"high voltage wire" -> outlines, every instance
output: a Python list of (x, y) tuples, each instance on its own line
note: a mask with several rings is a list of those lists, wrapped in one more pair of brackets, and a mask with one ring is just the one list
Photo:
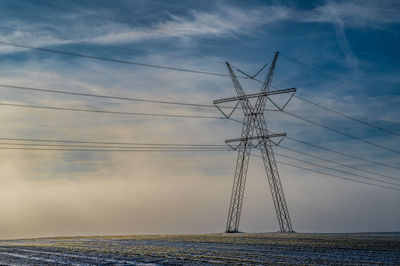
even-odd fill
[(172, 149), (170, 148), (177, 149), (199, 149), (222, 148), (227, 148), (227, 145), (181, 145), (168, 144), (158, 145), (143, 145), (145, 144), (137, 145), (139, 144), (128, 146), (116, 146), (112, 145), (112, 146), (108, 145), (104, 146), (94, 145), (84, 145), (68, 144), (70, 145), (64, 144), (48, 144), (28, 143), (3, 142), (0, 145), (9, 146), (20, 146), (43, 147), (62, 147), (85, 148), (102, 148), (125, 149), (130, 149), (134, 148), (145, 149)]
[[(43, 139), (21, 138), (8, 138), (0, 137), (0, 140), (15, 141), (36, 142), (42, 142), (63, 143), (71, 143), (90, 144), (94, 144), (115, 145), (120, 145), (141, 146), (141, 145), (148, 146), (212, 146), (210, 147), (216, 146), (220, 146), (222, 145), (220, 144), (198, 144), (176, 143), (149, 143), (127, 142), (116, 142), (94, 141), (72, 140), (65, 140)], [(221, 146), (226, 146), (227, 145), (223, 145)]]
[[(277, 163), (289, 166), (295, 168), (305, 170), (311, 172), (317, 173), (323, 175), (329, 176), (345, 180), (353, 182), (366, 184), (369, 185), (378, 187), (383, 188), (400, 191), (400, 189), (394, 187), (371, 183), (365, 181), (359, 180), (337, 175), (324, 172), (317, 170), (304, 167), (285, 162), (281, 162), (283, 161), (276, 160)], [(262, 158), (262, 156), (251, 153), (254, 156), (260, 158)]]
[(227, 149), (83, 149), (73, 148), (69, 149), (65, 148), (38, 148), (18, 147), (0, 147), (0, 150), (20, 150), (41, 151), (73, 151), (94, 152), (147, 152), (181, 152), (208, 151), (206, 152), (215, 151), (230, 151)]
[[(152, 145), (141, 143), (142, 144), (135, 143), (135, 146), (105, 146), (93, 145), (59, 144), (16, 143), (4, 142), (0, 144), (0, 145), (11, 146), (29, 146), (28, 148), (20, 147), (0, 147), (0, 150), (37, 150), (42, 151), (53, 150), (57, 150), (61, 151), (65, 150), (78, 151), (227, 151), (231, 150), (225, 145), (209, 144), (169, 144), (165, 143)], [(367, 179), (392, 185), (400, 186), (400, 184), (389, 182), (374, 178), (364, 176), (340, 170), (314, 163), (303, 160), (290, 156), (274, 152), (279, 156), (304, 163), (334, 171)]]
[(297, 115), (283, 110), (282, 112), (290, 116), (294, 117), (298, 119), (317, 126), (331, 131), (344, 136), (351, 138), (370, 145), (381, 148), (382, 149), (396, 153), (400, 153), (400, 151), (381, 145), (355, 136), (349, 134), (333, 128), (323, 125), (319, 123)]
[[(350, 158), (375, 164), (395, 169), (400, 170), (400, 167), (398, 167), (379, 162), (367, 159), (353, 155), (345, 153), (328, 148), (315, 144), (311, 143), (301, 140), (288, 136), (285, 136), (285, 138), (299, 143), (323, 150), (327, 151), (344, 156)], [(242, 124), (243, 124), (243, 122), (239, 120), (233, 118), (229, 118), (229, 120), (231, 120), (237, 123)]]
[(290, 156), (281, 154), (276, 152), (273, 153), (275, 154), (282, 157), (297, 161), (301, 162), (315, 166), (330, 170), (342, 173), (348, 175), (356, 176), (361, 178), (368, 179), (374, 181), (380, 182), (391, 185), (400, 186), (400, 184), (382, 180), (375, 178), (365, 176), (352, 173), (338, 169), (333, 168), (331, 167), (323, 166), (323, 165), (307, 161)]
[[(39, 151), (65, 151), (88, 152), (190, 152), (205, 151), (209, 152), (213, 151), (218, 152), (232, 152), (232, 149), (213, 148), (215, 149), (181, 149), (173, 148), (143, 149), (139, 148), (135, 149), (128, 147), (121, 149), (116, 147), (112, 147), (109, 149), (101, 149), (95, 146), (89, 147), (92, 149), (72, 148), (68, 148), (69, 145), (64, 145), (65, 148), (44, 148), (16, 147), (0, 147), (0, 150), (16, 150)], [(277, 161), (278, 163), (301, 169), (325, 175), (339, 178), (354, 182), (356, 182), (389, 189), (399, 190), (399, 189), (392, 187), (375, 184), (353, 179), (341, 176), (334, 175), (316, 170), (303, 167), (279, 161)], [(327, 168), (317, 164), (312, 163), (288, 156), (277, 154), (279, 156), (288, 158), (294, 160), (313, 165), (320, 167)], [(363, 177), (372, 180), (393, 185), (399, 185), (399, 184), (388, 182), (373, 178)], [(343, 171), (341, 172), (348, 174), (353, 175), (355, 174), (347, 173)], [(257, 157), (262, 157), (260, 156), (254, 155)], [(335, 168), (330, 170), (336, 170)]]
[[(36, 88), (23, 86), (19, 86), (7, 84), (0, 84), (0, 88), (7, 88), (32, 91), (48, 93), (61, 94), (80, 96), (87, 97), (104, 98), (109, 99), (124, 100), (129, 101), (142, 102), (162, 104), (176, 105), (189, 106), (198, 107), (211, 108), (215, 109), (216, 107), (215, 105), (199, 103), (183, 102), (170, 101), (160, 100), (154, 100), (138, 98), (125, 97), (106, 95), (97, 94), (83, 93), (73, 92), (61, 90), (53, 90), (40, 88)], [(235, 107), (231, 106), (221, 106), (218, 108), (225, 109), (235, 109)], [(274, 109), (266, 109), (266, 111), (279, 111)], [(236, 107), (236, 109), (242, 109), (241, 107)]]
[(353, 179), (345, 177), (327, 173), (321, 171), (308, 168), (300, 166), (295, 165), (277, 160), (278, 163), (296, 168), (312, 172), (324, 175), (338, 178), (353, 182), (366, 184), (369, 185), (387, 189), (395, 190), (400, 191), (400, 189), (395, 188), (393, 187), (381, 185)]
[(324, 106), (306, 99), (296, 95), (294, 97), (300, 100), (320, 108), (339, 115), (364, 125), (367, 126), (374, 128), (389, 134), (397, 136), (400, 136), (400, 134), (386, 129), (375, 125), (370, 123), (353, 117), (349, 115), (343, 113)]
[[(226, 119), (222, 117), (199, 116), (191, 115), (164, 114), (146, 113), (120, 112), (114, 111), (95, 110), (89, 109), (66, 108), (58, 107), (48, 107), (40, 106), (24, 105), (14, 104), (0, 103), (0, 105), (19, 107), (36, 108), (43, 109), (64, 110), (71, 111), (88, 112), (103, 113), (118, 114), (139, 115), (150, 116), (173, 117), (197, 118), (210, 119), (208, 118), (216, 119)], [(372, 163), (381, 165), (393, 168), (400, 169), (400, 168), (377, 162), (351, 155), (340, 152), (335, 151), (313, 144), (308, 143), (305, 145), (310, 145), (316, 147), (336, 153), (349, 157), (354, 158)], [(302, 141), (289, 137), (286, 138), (305, 144), (306, 142)], [(241, 123), (243, 122), (230, 118), (230, 120)]]
[[(121, 97), (102, 95), (82, 93), (79, 93), (64, 91), (43, 89), (27, 87), (20, 86), (16, 86), (5, 84), (0, 84), (1, 87), (6, 87), (8, 88), (19, 89), (37, 91), (54, 93), (93, 97), (114, 99), (123, 100), (136, 101), (156, 103), (165, 104), (180, 105), (200, 107), (216, 107), (213, 105), (180, 102), (162, 101), (143, 99), (125, 97)], [(362, 139), (329, 127), (316, 122), (285, 111), (283, 112), (291, 116), (304, 121), (318, 126), (337, 133), (377, 147), (388, 150), (393, 152), (400, 153), (399, 151), (390, 148), (379, 144), (374, 143), (370, 141)], [(39, 108), (45, 108), (61, 110), (79, 111), (94, 112), (94, 110), (86, 110), (66, 108), (54, 107), (43, 107), (37, 106), (19, 105), (15, 105), (0, 103), (0, 105), (7, 105), (20, 107)], [(132, 113), (121, 112), (101, 111), (95, 111), (98, 112), (114, 113), (123, 114), (134, 114)], [(316, 104), (307, 100), (305, 101), (315, 105), (320, 106)], [(227, 108), (234, 108), (232, 107), (224, 107)], [(170, 115), (162, 115), (165, 116), (172, 116)], [(212, 118), (210, 117), (203, 117), (206, 118)], [(347, 115), (341, 114), (345, 116)]]
[[(166, 117), (187, 118), (215, 119), (227, 119), (223, 117), (206, 116), (196, 115), (190, 115), (168, 114), (153, 113), (131, 112), (114, 111), (98, 110), (90, 109), (70, 108), (49, 106), (45, 106), (29, 105), (21, 104), (1, 103), (0, 101), (0, 105), (7, 106), (27, 108), (44, 109), (56, 110), (69, 111), (83, 112), (100, 113), (114, 114), (125, 115), (150, 116)], [(329, 127), (316, 122), (285, 111), (281, 111), (284, 113), (296, 118), (315, 125), (320, 127), (334, 132), (351, 138), (386, 150), (397, 153), (400, 153), (400, 151), (398, 151), (382, 145), (366, 140), (360, 138), (343, 132)]]
[(309, 153), (304, 152), (294, 149), (284, 146), (281, 144), (280, 144), (276, 146), (276, 147), (291, 151), (296, 153), (304, 155), (317, 159), (331, 163), (344, 167), (345, 167), (356, 170), (371, 174), (387, 178), (395, 180), (400, 180), (400, 178), (397, 178), (379, 173), (371, 171), (357, 167), (350, 165), (334, 161), (335, 160), (330, 160), (322, 157), (313, 155)]
[(200, 74), (226, 77), (230, 75), (224, 74), (211, 72), (194, 70), (190, 69), (174, 67), (143, 63), (125, 60), (109, 58), (89, 55), (71, 52), (55, 49), (46, 48), (14, 43), (2, 41), (0, 41), (0, 44), (15, 47), (33, 50), (64, 55), (91, 59), (109, 62), (125, 64), (138, 66), (145, 67), (161, 69), (175, 71)]
[[(336, 114), (341, 115), (341, 116), (367, 126), (374, 128), (392, 135), (400, 136), (400, 134), (384, 128), (362, 120), (360, 119), (355, 118), (351, 116), (338, 111), (321, 105), (312, 101), (296, 95), (293, 96), (293, 97), (310, 104), (325, 110)], [(253, 78), (250, 78), (253, 80), (259, 83), (263, 83), (263, 82), (257, 79)], [(273, 86), (270, 87), (277, 89), (281, 89), (280, 88)], [(292, 115), (291, 113), (287, 113), (287, 114)]]
[[(296, 98), (300, 100), (320, 108), (325, 110), (336, 114), (356, 122), (361, 124), (381, 131), (391, 135), (400, 136), (400, 134), (397, 132), (392, 131), (368, 122), (343, 113), (333, 109), (314, 102), (306, 99), (302, 97), (295, 95), (294, 98)], [(298, 64), (318, 71), (318, 72), (322, 73), (329, 78), (339, 82), (343, 81), (315, 67), (307, 65), (307, 64), (288, 55), (284, 53), (280, 53), (280, 54)]]
[(86, 112), (97, 113), (101, 113), (112, 114), (123, 115), (146, 116), (165, 117), (188, 118), (214, 119), (227, 119), (223, 117), (208, 116), (194, 115), (190, 115), (168, 114), (154, 113), (132, 112), (113, 111), (99, 110), (91, 109), (69, 108), (49, 106), (45, 106), (29, 105), (21, 104), (1, 103), (0, 101), (0, 105), (7, 106), (27, 108), (44, 109), (56, 110), (67, 111)]
[[(211, 108), (215, 108), (215, 105), (207, 104), (203, 104), (183, 102), (164, 101), (158, 100), (154, 100), (135, 98), (104, 95), (84, 93), (71, 92), (67, 91), (36, 88), (22, 86), (18, 86), (7, 84), (0, 84), (0, 87), (3, 87), (15, 89), (35, 91), (50, 93), (61, 94), (74, 95), (79, 96), (90, 97), (105, 98), (112, 99), (133, 101), (154, 103), (163, 104), (179, 105), (188, 106), (200, 107)], [(360, 123), (383, 131), (395, 135), (400, 135), (394, 132), (389, 131), (385, 129), (355, 118), (332, 109), (327, 108), (311, 101), (298, 96), (293, 96), (299, 99), (308, 103), (329, 111), (335, 113), (352, 120), (356, 121)], [(233, 109), (235, 107), (226, 106), (221, 108)], [(268, 109), (267, 111), (278, 111), (276, 110), (272, 110)], [(239, 106), (237, 109), (241, 109)], [(287, 114), (291, 115), (290, 113)]]
[[(109, 111), (100, 110), (82, 109), (74, 108), (52, 107), (14, 104), (4, 103), (0, 103), (0, 105), (19, 107), (33, 108), (63, 110), (71, 111), (90, 112), (100, 113), (121, 114), (136, 115), (155, 116), (176, 117), (199, 118), (206, 118), (221, 119), (225, 118), (221, 117), (201, 116), (189, 115), (163, 114), (142, 113)], [(400, 168), (387, 165), (387, 164), (380, 163), (369, 160), (364, 159), (354, 156), (345, 155), (345, 156), (354, 158), (365, 161), (371, 162), (398, 169)], [(20, 88), (35, 90), (43, 91), (47, 91), (49, 90), (32, 88), (14, 86), (4, 85), (5, 87)], [(329, 128), (312, 121), (312, 123), (334, 131), (346, 136), (352, 136), (345, 133), (341, 132), (337, 130)], [(296, 115), (285, 112), (286, 113), (308, 122), (311, 121), (300, 117)], [(191, 103), (186, 103), (168, 102), (170, 104), (183, 104), (192, 105)], [(361, 141), (371, 144), (372, 142), (363, 140)], [(95, 97), (109, 97), (105, 96), (98, 95)], [(381, 145), (374, 143), (375, 146), (381, 147)], [(162, 101), (156, 101), (159, 103), (167, 103)], [(345, 154), (338, 152), (334, 152), (343, 155)], [(131, 98), (125, 98), (127, 99), (138, 100)], [(79, 95), (82, 95), (79, 93), (72, 93)], [(118, 98), (124, 98), (122, 97), (115, 97)], [(197, 104), (193, 104), (196, 106), (198, 106)], [(239, 121), (235, 122), (243, 123)], [(362, 140), (360, 139), (355, 137), (356, 139)], [(139, 100), (144, 100), (143, 98)], [(234, 119), (230, 119), (234, 121)], [(82, 94), (83, 95), (87, 94)]]
[(390, 165), (384, 163), (371, 160), (367, 159), (357, 156), (342, 152), (338, 151), (328, 148), (318, 145), (308, 142), (301, 140), (288, 136), (285, 137), (285, 138), (302, 144), (306, 145), (323, 150), (328, 151), (332, 153), (338, 154), (349, 158), (355, 159), (366, 162), (371, 163), (378, 165), (384, 166), (386, 167), (395, 169), (400, 170), (400, 167), (398, 167)]
[[(18, 86), (6, 84), (0, 84), (0, 87), (2, 87), (14, 89), (34, 91), (41, 92), (59, 94), (64, 94), (71, 95), (88, 97), (105, 98), (110, 99), (123, 100), (141, 102), (155, 103), (164, 104), (178, 105), (198, 107), (215, 108), (215, 105), (207, 104), (203, 104), (184, 102), (163, 101), (159, 100), (153, 100), (137, 98), (125, 97), (114, 96), (106, 95), (95, 94), (83, 93), (74, 92), (59, 90), (52, 90), (48, 89), (36, 88), (22, 86)], [(232, 109), (235, 107), (219, 107), (222, 108), (227, 108)], [(238, 106), (237, 109), (241, 109)]]
[[(226, 145), (216, 144), (194, 144), (172, 143), (153, 143), (119, 142), (108, 142), (92, 141), (70, 140), (60, 140), (38, 139), (14, 138), (0, 138), (0, 140), (4, 140), (38, 142), (66, 143), (93, 144), (98, 144), (109, 145), (107, 146), (88, 146), (76, 145), (54, 144), (50, 144), (14, 143), (6, 142), (0, 143), (0, 145), (7, 145), (30, 146), (39, 146), (62, 147), (81, 147), (87, 148), (91, 147), (102, 148), (131, 148), (135, 146), (144, 147), (142, 146), (147, 146), (146, 149), (151, 147), (155, 148), (162, 147), (181, 147), (185, 148), (198, 147), (204, 148), (213, 147), (226, 147)], [(400, 180), (396, 178), (382, 174), (341, 163), (323, 158), (280, 145), (277, 146), (277, 147), (295, 152), (301, 154), (332, 163), (349, 168), (369, 173), (375, 175), (388, 178), (395, 180)], [(113, 145), (125, 145), (124, 147)]]

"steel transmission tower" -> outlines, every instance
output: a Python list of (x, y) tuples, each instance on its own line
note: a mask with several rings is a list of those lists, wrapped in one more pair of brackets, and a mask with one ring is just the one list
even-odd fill
[[(295, 88), (270, 91), (271, 83), (279, 53), (280, 52), (276, 52), (268, 71), (260, 93), (246, 94), (232, 69), (230, 64), (226, 62), (237, 96), (219, 100), (213, 102), (220, 111), (228, 118), (231, 116), (234, 110), (228, 115), (224, 113), (218, 104), (235, 101), (237, 102), (236, 107), (240, 104), (244, 114), (242, 132), (240, 138), (227, 140), (225, 142), (231, 147), (238, 151), (237, 161), (235, 171), (232, 191), (226, 227), (226, 232), (231, 233), (238, 232), (242, 206), (250, 154), (252, 147), (259, 148), (261, 153), (278, 221), (281, 232), (293, 232), (293, 228), (291, 222), (274, 155), (272, 146), (279, 143), (274, 142), (273, 138), (279, 137), (283, 138), (287, 134), (269, 134), (266, 122), (264, 116), (264, 110), (268, 99), (280, 110), (283, 110), (292, 97), (296, 90)], [(291, 93), (290, 97), (281, 108), (269, 96), (283, 93)], [(256, 77), (248, 75), (238, 69), (238, 71), (250, 78)], [(252, 104), (249, 98), (256, 98), (256, 102)], [(231, 143), (238, 143), (237, 147), (232, 147)], [(265, 65), (256, 75), (266, 66)], [(255, 141), (255, 146), (252, 141)]]

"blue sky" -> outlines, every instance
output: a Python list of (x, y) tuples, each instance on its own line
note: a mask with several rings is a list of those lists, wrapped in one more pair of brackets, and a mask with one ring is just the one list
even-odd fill
[[(140, 1), (131, 0), (97, 1), (1, 0), (0, 41), (123, 60), (226, 74), (225, 61), (252, 74), (272, 58), (274, 51), (281, 51), (272, 85), (280, 88), (297, 87), (297, 95), (397, 133), (400, 129), (399, 52), (400, 4), (396, 1), (285, 1)], [(5, 213), (5, 220), (0, 222), (0, 237), (15, 237), (80, 234), (223, 232), (234, 171), (235, 154), (214, 153), (166, 154), (12, 151), (3, 150), (1, 185), (0, 207)], [(140, 67), (43, 52), (0, 44), (0, 84), (150, 99), (203, 103), (210, 103), (215, 99), (234, 96), (234, 89), (229, 78)], [(61, 139), (94, 141), (192, 143), (222, 144), (225, 139), (239, 137), (240, 125), (227, 121), (212, 120), (145, 117), (38, 110), (1, 106), (1, 137)], [(295, 230), (312, 232), (373, 231), (396, 231), (400, 222), (400, 214), (396, 209), (400, 193), (324, 176), (278, 164)], [(1, 102), (9, 103), (136, 112), (173, 113), (218, 116), (218, 110), (137, 103), (15, 90), (0, 87)], [(399, 155), (314, 126), (281, 113), (266, 112), (270, 130), (286, 132), (288, 136), (361, 157), (393, 165), (400, 165)], [(255, 157), (250, 165), (241, 229), (245, 231), (277, 231), (271, 198), (261, 162)], [(399, 150), (398, 137), (355, 123), (294, 98), (287, 107), (289, 111), (352, 135)], [(398, 178), (399, 171), (329, 153), (285, 139), (283, 145), (319, 156)], [(252, 81), (241, 80), (246, 92), (257, 92), (261, 85)], [(322, 162), (277, 148), (277, 152), (318, 163)], [(303, 165), (278, 156), (278, 160)], [(238, 111), (234, 116), (240, 119), (242, 114)]]

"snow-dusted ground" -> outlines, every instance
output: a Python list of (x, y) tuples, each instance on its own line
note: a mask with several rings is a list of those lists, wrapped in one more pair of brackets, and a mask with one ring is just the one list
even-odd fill
[(279, 263), (302, 264), (375, 264), (400, 265), (400, 233), (371, 233), (349, 234), (290, 234), (269, 233), (265, 234), (225, 234), (191, 235), (130, 236), (93, 237), (48, 238), (4, 241), (0, 241), (0, 265), (7, 265), (132, 265), (141, 265), (218, 264), (275, 264)]

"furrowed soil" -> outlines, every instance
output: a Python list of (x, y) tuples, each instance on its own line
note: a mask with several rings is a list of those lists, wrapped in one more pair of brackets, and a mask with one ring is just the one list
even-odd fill
[(240, 233), (236, 234), (173, 235), (123, 236), (69, 237), (44, 238), (0, 241), (0, 265), (187, 265), (234, 264), (298, 264), (302, 265), (319, 264), (361, 264), (400, 265), (400, 233), (368, 233), (346, 234), (312, 234), (298, 233), (294, 234), (274, 233), (263, 233), (257, 234)]

